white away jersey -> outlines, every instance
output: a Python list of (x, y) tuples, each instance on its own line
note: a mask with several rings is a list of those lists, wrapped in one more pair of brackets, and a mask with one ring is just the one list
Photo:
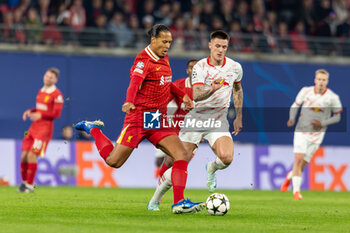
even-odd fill
[(331, 117), (331, 113), (336, 114), (342, 112), (342, 105), (340, 101), (339, 96), (329, 89), (327, 89), (321, 94), (316, 93), (314, 86), (306, 87), (301, 89), (296, 98), (295, 103), (299, 106), (303, 105), (301, 111), (296, 128), (295, 132), (301, 132), (308, 135), (311, 142), (320, 144), (324, 137), (325, 132), (327, 128), (325, 125), (319, 132), (312, 128), (311, 121), (316, 120), (322, 121)]
[(234, 83), (238, 83), (242, 80), (243, 72), (241, 65), (230, 58), (225, 57), (223, 66), (214, 66), (209, 63), (209, 57), (201, 60), (193, 67), (192, 76), (192, 85), (204, 84), (204, 89), (206, 90), (211, 88), (211, 84), (215, 79), (222, 78), (224, 81), (224, 86), (218, 90), (213, 93), (210, 97), (204, 100), (197, 101), (195, 105), (196, 108), (228, 108), (230, 104), (233, 86)]

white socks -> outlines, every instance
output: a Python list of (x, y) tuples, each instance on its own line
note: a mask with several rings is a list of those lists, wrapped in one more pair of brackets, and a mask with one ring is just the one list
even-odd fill
[(300, 189), (302, 178), (301, 176), (294, 176), (292, 177), (293, 187), (293, 193), (298, 192), (300, 192)]
[(293, 172), (291, 170), (287, 175), (287, 179), (290, 180), (291, 180), (293, 176)]
[(216, 159), (213, 161), (208, 163), (208, 170), (210, 173), (214, 173), (218, 170), (224, 169), (229, 166), (227, 165), (225, 165), (217, 156)]
[(171, 178), (172, 168), (169, 168), (163, 175), (160, 179), (154, 194), (150, 201), (153, 202), (160, 202), (161, 199), (168, 190), (172, 187), (172, 183)]

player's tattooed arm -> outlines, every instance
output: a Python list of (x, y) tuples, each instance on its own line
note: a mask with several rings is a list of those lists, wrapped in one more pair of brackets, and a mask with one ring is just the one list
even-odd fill
[(211, 88), (206, 90), (204, 89), (204, 85), (197, 85), (193, 86), (193, 97), (194, 101), (197, 101), (204, 100), (210, 97), (215, 91), (219, 89), (224, 85), (222, 77), (218, 79), (214, 80), (211, 85)]
[(206, 99), (211, 96), (214, 92), (212, 89), (208, 89), (206, 90), (204, 89), (204, 85), (196, 85), (194, 86), (193, 87), (193, 97), (194, 101), (198, 101)]
[(233, 99), (235, 107), (236, 115), (236, 117), (234, 121), (234, 130), (233, 134), (236, 136), (242, 129), (243, 128), (242, 123), (242, 116), (243, 98), (243, 90), (241, 84), (242, 83), (236, 83), (235, 85), (234, 83)]
[(242, 83), (235, 83), (234, 86), (233, 99), (236, 113), (236, 117), (242, 117), (242, 113), (243, 99), (243, 90), (241, 84)]

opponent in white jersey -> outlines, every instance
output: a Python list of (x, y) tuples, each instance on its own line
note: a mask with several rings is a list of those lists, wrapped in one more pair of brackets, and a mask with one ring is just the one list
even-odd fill
[(315, 86), (307, 87), (302, 88), (298, 94), (295, 101), (290, 109), (290, 116), (286, 126), (293, 127), (299, 107), (302, 106), (301, 112), (295, 129), (294, 138), (294, 148), (295, 158), (292, 172), (288, 173), (286, 178), (281, 187), (281, 191), (283, 192), (287, 191), (292, 179), (293, 182), (293, 196), (295, 200), (303, 199), (300, 193), (301, 179), (301, 174), (306, 164), (310, 162), (311, 158), (322, 142), (328, 125), (338, 123), (341, 118), (342, 106), (338, 95), (329, 89), (327, 87), (329, 77), (329, 73), (323, 69), (318, 69), (315, 74)]
[[(188, 156), (191, 156), (194, 151), (203, 138), (207, 140), (217, 157), (214, 161), (208, 163), (206, 167), (207, 171), (207, 184), (209, 191), (213, 192), (216, 187), (216, 178), (215, 173), (217, 170), (226, 168), (233, 161), (233, 141), (228, 127), (227, 118), (227, 112), (231, 99), (231, 94), (233, 91), (233, 98), (236, 111), (236, 118), (234, 121), (234, 130), (233, 134), (237, 135), (242, 130), (242, 117), (243, 91), (240, 83), (243, 74), (241, 65), (231, 59), (225, 57), (230, 39), (229, 35), (223, 31), (219, 30), (211, 33), (209, 42), (210, 56), (198, 62), (193, 68), (192, 74), (193, 92), (193, 98), (196, 103), (195, 109), (190, 111), (185, 117), (184, 124), (180, 132), (180, 138), (183, 142)], [(171, 177), (171, 168), (166, 171), (159, 181), (159, 184), (151, 200), (148, 205), (148, 210), (159, 210), (159, 201), (166, 191), (170, 189), (172, 184)], [(220, 126), (217, 128), (215, 122), (219, 122)], [(205, 125), (205, 120), (209, 120), (209, 124)], [(190, 122), (197, 122), (194, 127)]]
[[(210, 50), (210, 57), (201, 60), (194, 66), (192, 75), (193, 91), (193, 98), (195, 102), (195, 108), (190, 111), (186, 116), (185, 122), (192, 120), (189, 118), (206, 121), (214, 119), (215, 123), (209, 127), (183, 128), (180, 132), (180, 138), (183, 142), (186, 149), (189, 153), (196, 149), (203, 138), (207, 140), (213, 151), (217, 156), (214, 161), (207, 163), (206, 167), (207, 173), (207, 186), (209, 191), (212, 192), (216, 189), (216, 171), (223, 169), (229, 166), (233, 159), (233, 141), (229, 129), (229, 125), (227, 119), (227, 114), (231, 99), (231, 95), (233, 92), (233, 98), (236, 111), (236, 118), (234, 121), (234, 132), (236, 136), (242, 128), (242, 116), (243, 94), (241, 83), (243, 73), (241, 65), (229, 58), (225, 57), (229, 41), (229, 37), (224, 31), (216, 31), (211, 34), (209, 46)], [(216, 122), (222, 123), (217, 127)]]

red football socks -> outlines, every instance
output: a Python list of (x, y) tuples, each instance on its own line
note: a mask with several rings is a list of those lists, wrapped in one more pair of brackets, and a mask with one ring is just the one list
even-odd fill
[(106, 161), (107, 158), (113, 149), (114, 147), (112, 143), (102, 132), (99, 128), (95, 127), (90, 130), (90, 133), (95, 140), (95, 143), (101, 157)]
[(173, 166), (171, 175), (172, 185), (173, 183), (173, 188), (174, 204), (178, 202), (183, 199), (184, 199), (184, 192), (186, 184), (187, 178), (187, 170), (188, 162), (184, 160), (178, 160), (173, 162)]
[(162, 177), (165, 171), (169, 169), (171, 167), (168, 167), (164, 162), (163, 164), (159, 171), (159, 177)]
[(20, 165), (20, 169), (22, 180), (22, 181), (26, 181), (26, 176), (28, 167), (28, 163), (26, 162), (21, 162)]
[(35, 176), (37, 169), (37, 163), (28, 163), (26, 178), (27, 184), (32, 185), (33, 185)]

